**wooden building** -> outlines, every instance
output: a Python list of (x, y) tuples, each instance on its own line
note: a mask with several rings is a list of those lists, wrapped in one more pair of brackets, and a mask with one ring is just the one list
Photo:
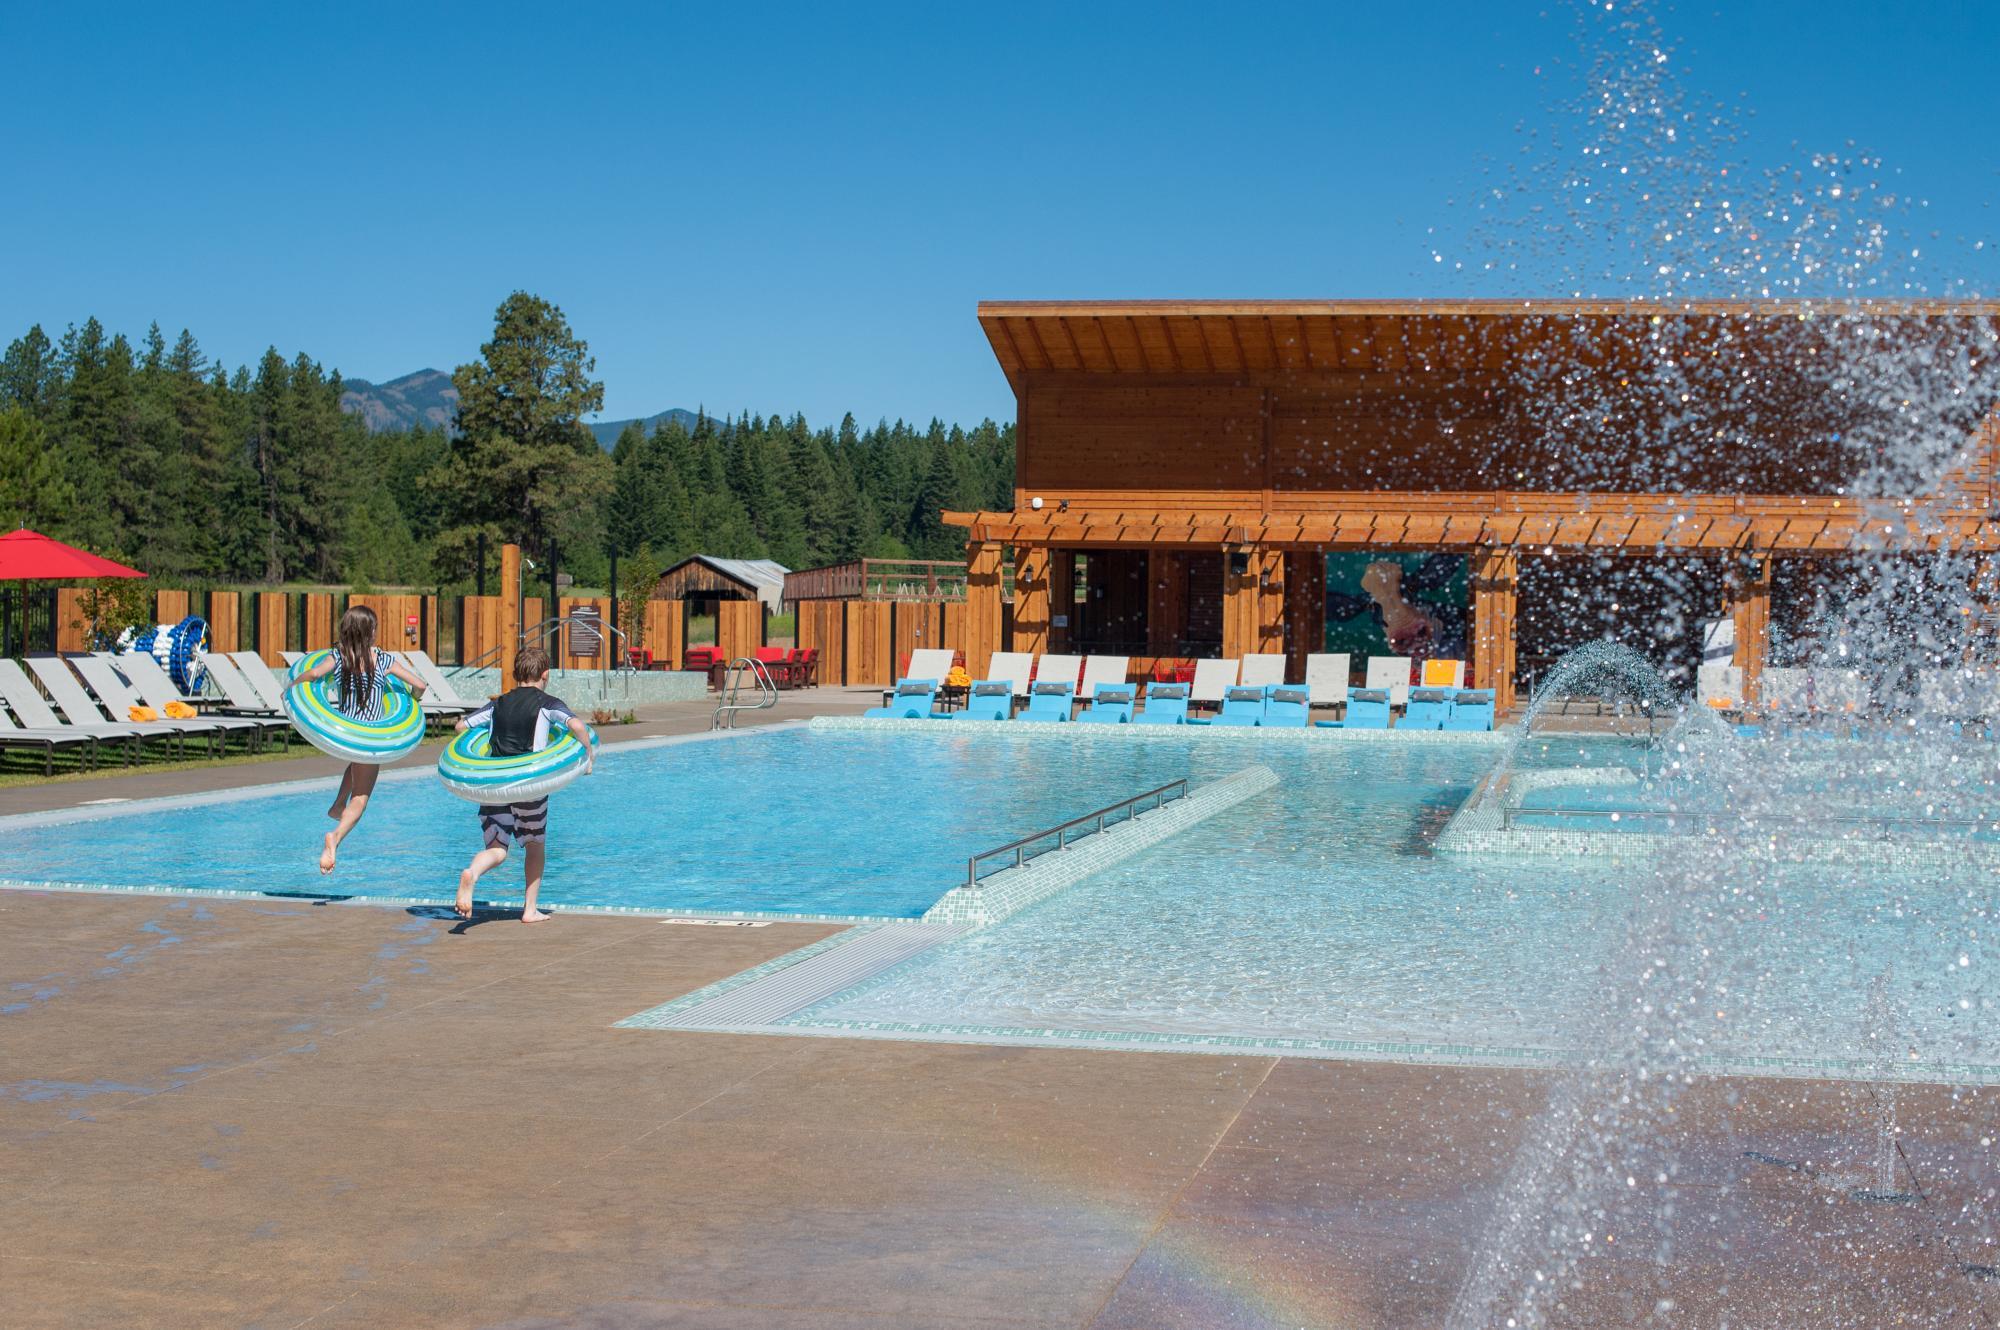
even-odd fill
[(721, 601), (761, 601), (769, 611), (780, 609), (788, 570), (774, 561), (733, 559), (698, 554), (683, 560), (664, 571), (655, 586), (651, 599), (685, 600), (706, 603)]
[[(1951, 547), (1990, 551), (2000, 544), (1994, 461), (1999, 439), (1979, 363), (1995, 357), (2000, 306), (1989, 302), (1886, 303), (1362, 302), (982, 303), (978, 318), (1018, 400), (1017, 477), (1012, 510), (945, 514), (968, 532), (968, 616), (978, 641), (1001, 642), (1003, 561), (1013, 559), (1011, 648), (1030, 651), (1107, 649), (1139, 657), (1287, 652), (1296, 671), (1324, 638), (1327, 554), (1442, 552), (1466, 559), (1465, 640), (1472, 678), (1512, 704), (1522, 657), (1607, 633), (1652, 646), (1663, 597), (1733, 615), (1747, 690), (1765, 662), (1774, 587), (1832, 565)], [(1847, 492), (1840, 479), (1868, 474), (1883, 431), (1913, 429), (1939, 436), (1944, 481), (1925, 494)], [(1859, 356), (1892, 366), (1876, 377), (1849, 372)]]

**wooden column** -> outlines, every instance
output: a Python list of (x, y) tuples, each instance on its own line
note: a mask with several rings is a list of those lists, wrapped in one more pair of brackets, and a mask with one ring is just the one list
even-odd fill
[(1223, 566), (1222, 655), (1224, 659), (1239, 659), (1244, 655), (1261, 650), (1263, 617), (1260, 595), (1261, 551), (1247, 554), (1225, 553)]
[(1041, 655), (1049, 650), (1050, 585), (1049, 580), (1050, 552), (1046, 548), (1019, 546), (1015, 550), (1014, 608), (1012, 640), (1012, 651)]
[(1471, 555), (1470, 579), (1473, 602), (1473, 643), (1472, 686), (1494, 690), (1496, 710), (1504, 713), (1515, 705), (1515, 633), (1517, 602), (1518, 560), (1513, 550), (1481, 549)]
[(1185, 552), (1153, 549), (1148, 553), (1147, 629), (1149, 650), (1163, 656), (1179, 654), (1185, 639), (1187, 610), (1187, 560)]
[(513, 668), (520, 646), (521, 624), (521, 548), (516, 544), (509, 543), (502, 546), (499, 595), (500, 603), (500, 621), (499, 692), (513, 688)]
[(1049, 594), (1050, 600), (1049, 623), (1049, 650), (1058, 653), (1067, 652), (1073, 639), (1074, 620), (1077, 613), (1076, 590), (1076, 563), (1074, 550), (1050, 550), (1049, 555)]
[(1259, 653), (1283, 654), (1286, 647), (1286, 616), (1288, 605), (1286, 590), (1286, 562), (1282, 551), (1261, 551), (1251, 559), (1258, 579), (1258, 595), (1255, 639)]
[(1287, 680), (1304, 681), (1307, 655), (1325, 650), (1325, 555), (1317, 550), (1292, 552), (1285, 555), (1284, 590), (1284, 650), (1287, 657)]
[(1772, 561), (1767, 555), (1747, 555), (1731, 581), (1731, 603), (1735, 640), (1734, 664), (1741, 668), (1743, 700), (1746, 706), (1757, 703), (1759, 679), (1768, 658)]
[(975, 680), (984, 679), (993, 652), (1000, 649), (1003, 625), (1001, 585), (1002, 548), (998, 543), (974, 540), (967, 545), (966, 634), (963, 648), (968, 675)]

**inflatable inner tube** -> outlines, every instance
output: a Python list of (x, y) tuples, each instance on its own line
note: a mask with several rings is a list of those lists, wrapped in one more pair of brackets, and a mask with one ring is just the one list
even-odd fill
[[(338, 709), (335, 676), (331, 674), (287, 691), (284, 698), (287, 716), (303, 737), (316, 748), (344, 761), (379, 765), (389, 763), (413, 750), (424, 736), (426, 721), (420, 704), (400, 678), (382, 676), (381, 720), (359, 720)], [(330, 658), (331, 653), (324, 649), (307, 653), (291, 668), (294, 679)]]
[[(491, 729), (480, 727), (459, 732), (441, 754), (438, 764), (439, 777), (451, 793), (476, 804), (493, 805), (531, 802), (564, 787), (582, 773), (590, 750), (565, 729), (547, 746), (531, 753), (513, 756), (497, 756), (491, 753)], [(592, 746), (598, 741), (594, 730), (589, 730)]]

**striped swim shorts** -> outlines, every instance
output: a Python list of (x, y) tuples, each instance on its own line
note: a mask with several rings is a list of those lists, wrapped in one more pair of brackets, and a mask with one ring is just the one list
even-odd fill
[(548, 797), (544, 797), (528, 803), (508, 805), (483, 805), (478, 809), (485, 847), (490, 848), (504, 848), (510, 839), (517, 844), (545, 840), (548, 814)]

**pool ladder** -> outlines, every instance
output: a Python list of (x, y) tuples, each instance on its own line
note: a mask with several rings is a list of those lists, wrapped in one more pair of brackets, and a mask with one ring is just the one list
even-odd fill
[[(721, 701), (712, 718), (711, 730), (734, 729), (736, 716), (740, 712), (774, 707), (778, 700), (778, 689), (764, 663), (751, 658), (736, 658), (730, 662)], [(757, 690), (757, 701), (740, 702), (742, 682), (747, 672)]]

